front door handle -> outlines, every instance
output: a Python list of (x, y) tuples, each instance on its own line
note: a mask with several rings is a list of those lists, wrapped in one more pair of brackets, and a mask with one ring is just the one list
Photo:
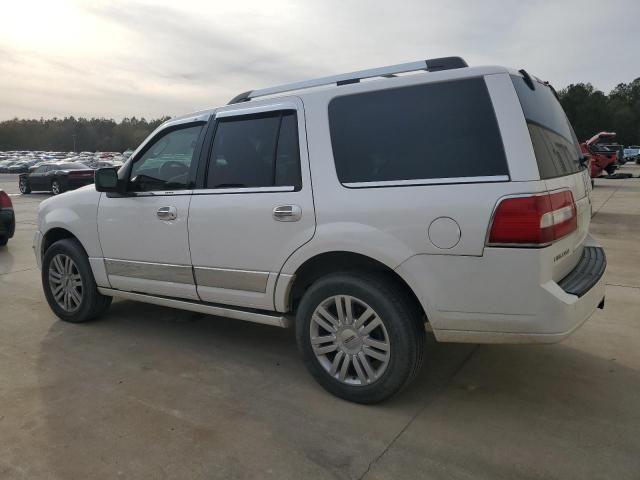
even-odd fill
[(157, 217), (162, 220), (175, 220), (177, 217), (177, 211), (176, 207), (172, 206), (163, 206), (165, 207), (160, 207), (157, 211)]
[(278, 221), (288, 222), (292, 222), (300, 220), (302, 213), (301, 208), (297, 205), (283, 205), (273, 208), (273, 218)]

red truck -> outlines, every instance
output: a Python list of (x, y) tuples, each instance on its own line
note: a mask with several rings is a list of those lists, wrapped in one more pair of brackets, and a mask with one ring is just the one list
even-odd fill
[(618, 152), (599, 145), (600, 143), (612, 140), (617, 134), (613, 132), (600, 132), (585, 142), (580, 144), (582, 153), (590, 157), (590, 174), (591, 178), (595, 178), (606, 172), (608, 175), (612, 175), (618, 167)]

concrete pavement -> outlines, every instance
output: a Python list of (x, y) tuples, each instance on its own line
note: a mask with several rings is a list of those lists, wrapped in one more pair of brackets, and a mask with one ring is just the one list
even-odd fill
[[(119, 300), (102, 320), (83, 325), (70, 325), (56, 320), (46, 304), (31, 249), (37, 205), (46, 195), (12, 196), (18, 220), (16, 236), (0, 254), (0, 478), (56, 479), (261, 478), (445, 479), (584, 478), (640, 479), (640, 180), (596, 180), (592, 232), (605, 246), (609, 260), (606, 308), (562, 344), (547, 346), (486, 346), (439, 344), (429, 339), (425, 367), (410, 388), (390, 401), (378, 406), (360, 406), (341, 401), (324, 392), (304, 370), (290, 331)], [(0, 188), (17, 194), (15, 176), (0, 175)], [(640, 175), (639, 167), (627, 166), (623, 169)]]

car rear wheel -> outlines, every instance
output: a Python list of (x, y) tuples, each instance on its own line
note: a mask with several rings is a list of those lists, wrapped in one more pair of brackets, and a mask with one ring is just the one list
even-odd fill
[(27, 194), (31, 193), (31, 189), (26, 178), (22, 177), (19, 180), (19, 191), (23, 194)]
[(296, 316), (296, 333), (298, 344), (307, 367), (315, 378), (326, 390), (343, 399), (359, 403), (369, 404), (383, 401), (400, 391), (415, 377), (421, 366), (423, 357), (425, 334), (421, 311), (409, 294), (384, 275), (353, 273), (338, 273), (321, 278), (306, 291), (299, 305)]
[(60, 319), (68, 322), (77, 323), (88, 321), (99, 316), (106, 311), (113, 298), (99, 293), (85, 251), (76, 239), (64, 239), (56, 242), (47, 249), (43, 258), (42, 271), (42, 282), (45, 296), (50, 307)]
[(4, 237), (0, 236), (0, 247), (6, 246), (8, 242), (8, 237)]
[(57, 195), (64, 192), (62, 191), (64, 191), (59, 181), (57, 180), (53, 180), (51, 184), (51, 190), (54, 195)]

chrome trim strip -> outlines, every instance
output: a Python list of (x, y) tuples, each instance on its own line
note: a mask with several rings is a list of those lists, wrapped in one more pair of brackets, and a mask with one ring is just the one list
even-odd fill
[(194, 190), (193, 195), (210, 194), (226, 194), (249, 193), (262, 193), (285, 192), (293, 192), (296, 188), (293, 186), (273, 186), (269, 187), (257, 187), (235, 188), (222, 188), (204, 189)]
[(105, 259), (105, 265), (108, 275), (137, 278), (151, 280), (179, 283), (195, 285), (191, 266), (166, 264), (112, 259)]
[(395, 186), (408, 186), (427, 185), (450, 184), (471, 183), (500, 182), (509, 181), (509, 175), (497, 175), (495, 176), (459, 177), (455, 177), (428, 179), (404, 180), (383, 181), (371, 182), (354, 182), (342, 183), (345, 187), (352, 188), (388, 187)]
[(269, 274), (268, 272), (229, 269), (202, 267), (194, 267), (194, 273), (197, 286), (218, 288), (247, 291), (265, 293)]
[(286, 316), (264, 312), (251, 311), (219, 305), (188, 301), (124, 291), (98, 287), (98, 290), (102, 295), (123, 297), (132, 300), (168, 307), (197, 312), (209, 315), (214, 315), (239, 320), (248, 321), (261, 324), (286, 328), (290, 326), (290, 319)]
[(135, 192), (131, 192), (131, 197), (144, 197), (167, 196), (174, 196), (191, 195), (194, 191), (191, 189), (186, 189), (182, 190), (159, 190), (155, 191)]

